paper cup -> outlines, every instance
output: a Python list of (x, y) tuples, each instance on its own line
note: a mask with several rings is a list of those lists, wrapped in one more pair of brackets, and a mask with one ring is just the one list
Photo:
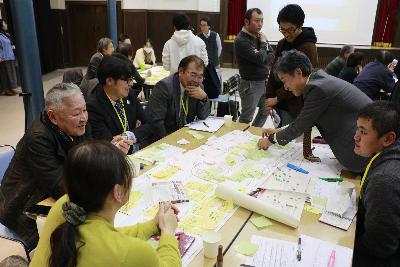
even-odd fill
[(40, 238), (46, 221), (46, 217), (37, 216), (36, 219), (36, 223), (39, 236)]
[(207, 232), (206, 232), (201, 236), (203, 240), (203, 248), (204, 256), (208, 258), (216, 258), (218, 254), (218, 247), (220, 243), (221, 239), (221, 237), (220, 233), (213, 231), (209, 231)]
[(224, 125), (228, 127), (231, 127), (232, 125), (232, 118), (234, 118), (230, 115), (225, 115), (224, 118)]
[(351, 195), (355, 187), (353, 183), (345, 181), (339, 184), (339, 190), (338, 188), (339, 193), (344, 194), (346, 194)]

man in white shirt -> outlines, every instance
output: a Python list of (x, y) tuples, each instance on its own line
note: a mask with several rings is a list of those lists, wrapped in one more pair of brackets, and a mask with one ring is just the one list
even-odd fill
[(178, 71), (178, 66), (181, 60), (185, 57), (191, 55), (196, 55), (201, 58), (206, 66), (208, 65), (208, 56), (207, 52), (206, 45), (199, 37), (193, 34), (191, 30), (189, 30), (190, 20), (186, 15), (182, 13), (177, 13), (173, 18), (173, 24), (175, 32), (171, 38), (165, 43), (162, 54), (162, 60), (164, 69), (169, 70), (172, 74)]

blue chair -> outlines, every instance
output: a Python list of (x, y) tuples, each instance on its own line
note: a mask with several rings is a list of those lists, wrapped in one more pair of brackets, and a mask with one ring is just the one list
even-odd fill
[[(0, 186), (1, 184), (2, 179), (3, 180), (5, 172), (7, 169), (15, 152), (15, 150), (13, 146), (9, 145), (0, 145), (0, 149), (2, 147), (8, 148), (10, 149), (4, 152), (0, 152)], [(29, 252), (30, 252), (24, 241), (18, 235), (8, 228), (2, 224), (0, 222), (0, 238), (4, 238), (12, 241), (17, 242), (23, 246), (25, 250), (27, 257), (28, 260), (30, 260)]]

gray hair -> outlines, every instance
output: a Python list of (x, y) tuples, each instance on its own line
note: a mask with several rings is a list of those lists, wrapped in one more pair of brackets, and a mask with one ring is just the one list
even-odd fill
[(63, 104), (64, 104), (65, 98), (72, 96), (77, 94), (82, 95), (80, 88), (76, 85), (72, 83), (59, 83), (54, 86), (47, 92), (45, 100), (45, 107), (46, 111), (50, 108), (57, 109), (57, 110), (61, 109)]
[(275, 73), (281, 72), (287, 74), (294, 75), (296, 69), (299, 68), (302, 72), (302, 76), (307, 76), (311, 74), (313, 68), (311, 63), (309, 59), (304, 53), (294, 49), (291, 50), (283, 52), (281, 57), (279, 57), (275, 65)]
[(110, 43), (114, 43), (113, 42), (110, 38), (104, 37), (105, 38), (101, 38), (98, 42), (97, 47), (97, 52), (100, 52), (101, 54), (102, 51), (107, 49)]
[(352, 45), (346, 45), (342, 46), (342, 47), (339, 54), (341, 56), (343, 56), (347, 53), (352, 52), (350, 51), (355, 49), (354, 48)]

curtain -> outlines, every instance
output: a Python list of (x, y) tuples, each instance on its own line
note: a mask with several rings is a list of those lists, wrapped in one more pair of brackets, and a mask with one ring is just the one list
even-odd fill
[[(239, 33), (241, 29), (244, 24), (244, 15), (246, 11), (246, 0), (229, 0), (228, 3), (228, 26), (227, 33), (228, 37), (231, 36), (235, 36)], [(234, 39), (232, 38), (227, 38), (230, 39)]]
[(381, 0), (378, 6), (378, 9), (374, 34), (374, 45), (384, 47), (391, 47), (393, 39), (393, 33), (394, 24), (398, 6), (398, 0)]

